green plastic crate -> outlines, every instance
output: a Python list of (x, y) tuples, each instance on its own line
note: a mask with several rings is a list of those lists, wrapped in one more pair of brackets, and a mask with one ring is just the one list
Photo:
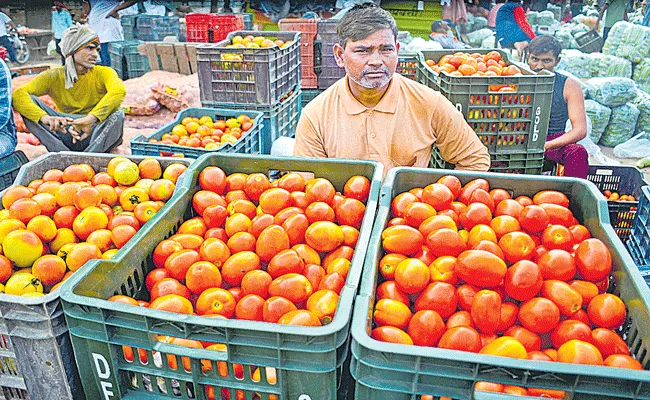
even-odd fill
[[(74, 360), (72, 347), (60, 299), (61, 289), (42, 297), (30, 298), (0, 294), (0, 393), (4, 392), (6, 399), (84, 399), (79, 376)], [(86, 153), (62, 152), (46, 154), (24, 165), (18, 173), (14, 184), (27, 185), (33, 180), (40, 179), (47, 170), (55, 168), (62, 169), (72, 164), (85, 163), (90, 164), (96, 172), (105, 171), (109, 161), (117, 155)], [(158, 158), (163, 168), (176, 161), (188, 165), (194, 160), (186, 159)], [(126, 155), (135, 162), (141, 161), (144, 157)], [(82, 274), (90, 266), (86, 264), (75, 274)], [(117, 260), (124, 255), (125, 251), (120, 251), (115, 256)], [(140, 230), (132, 241), (143, 235)]]
[[(332, 399), (336, 397), (339, 373), (349, 351), (349, 328), (353, 301), (361, 276), (362, 266), (374, 219), (382, 176), (382, 165), (370, 161), (330, 160), (223, 154), (201, 156), (179, 184), (180, 191), (172, 199), (166, 213), (154, 217), (154, 222), (137, 243), (128, 245), (128, 255), (119, 261), (94, 261), (86, 273), (73, 275), (61, 288), (65, 314), (69, 325), (77, 363), (80, 367), (86, 396), (90, 399), (104, 398), (105, 391), (112, 391), (114, 398), (131, 399), (205, 399), (205, 385), (227, 388), (233, 400), (237, 390), (242, 390), (248, 400), (255, 391), (265, 400), (274, 394), (280, 399)], [(151, 253), (160, 241), (172, 235), (184, 220), (193, 216), (191, 200), (198, 187), (198, 175), (206, 166), (217, 165), (228, 174), (236, 172), (246, 173), (275, 171), (279, 168), (289, 171), (312, 172), (315, 176), (329, 178), (339, 191), (350, 176), (364, 175), (372, 181), (371, 192), (351, 268), (333, 322), (323, 327), (313, 328), (289, 326), (252, 321), (212, 319), (133, 307), (105, 300), (115, 294), (145, 295), (144, 278), (153, 267)], [(181, 347), (161, 343), (156, 340), (157, 334), (221, 343), (228, 345), (228, 353)], [(186, 356), (190, 358), (193, 372), (170, 369), (166, 362), (155, 366), (152, 350), (163, 356)], [(263, 373), (260, 383), (252, 380), (249, 366), (271, 367), (277, 370), (277, 385), (268, 384)], [(145, 365), (136, 360), (131, 363), (124, 360), (121, 345), (146, 350), (150, 363)], [(233, 363), (244, 364), (245, 376), (241, 381), (233, 377)], [(220, 377), (217, 372), (216, 361), (228, 362), (228, 377)], [(206, 374), (200, 373), (200, 360), (211, 360), (214, 372)]]
[[(175, 154), (181, 154), (186, 157), (197, 158), (204, 154), (209, 154), (215, 152), (244, 153), (249, 154), (258, 153), (260, 149), (262, 122), (263, 113), (243, 108), (233, 110), (212, 108), (189, 108), (182, 111), (178, 114), (174, 122), (166, 125), (151, 135), (147, 137), (141, 134), (131, 139), (130, 144), (132, 153), (138, 155), (163, 156), (171, 156)], [(150, 143), (149, 140), (154, 139), (160, 140), (165, 133), (171, 133), (173, 127), (178, 124), (186, 117), (192, 117), (199, 118), (206, 115), (212, 117), (213, 120), (232, 118), (237, 118), (240, 114), (245, 114), (254, 119), (254, 124), (238, 141), (233, 144), (226, 143), (216, 150), (207, 150), (203, 148), (196, 148), (192, 147), (159, 143)]]
[(650, 361), (648, 352), (650, 332), (650, 291), (608, 221), (607, 205), (593, 184), (584, 180), (572, 178), (514, 176), (489, 173), (477, 173), (462, 171), (437, 171), (408, 168), (397, 168), (388, 173), (380, 195), (380, 205), (367, 256), (359, 295), (356, 300), (352, 326), (352, 349), (351, 372), (356, 381), (356, 400), (419, 400), (422, 394), (463, 399), (478, 398), (515, 399), (501, 394), (473, 393), (474, 384), (479, 381), (495, 382), (526, 387), (565, 390), (571, 399), (650, 399), (650, 371), (619, 370), (614, 368), (512, 359), (451, 350), (394, 344), (377, 341), (369, 337), (378, 273), (377, 268), (381, 255), (381, 234), (390, 217), (390, 203), (394, 196), (415, 187), (423, 187), (448, 174), (457, 175), (463, 184), (475, 178), (486, 178), (492, 187), (506, 189), (515, 196), (524, 195), (531, 196), (541, 190), (549, 189), (561, 191), (569, 196), (573, 213), (591, 232), (593, 237), (601, 239), (609, 248), (612, 254), (613, 265), (611, 289), (622, 298), (628, 309), (628, 319), (622, 331), (632, 352), (646, 368)]
[[(439, 50), (418, 52), (417, 81), (441, 93), (460, 111), (491, 154), (518, 153), (543, 150), (547, 135), (555, 75), (547, 71), (536, 74), (520, 64), (516, 65), (522, 70), (523, 76), (493, 77), (458, 77), (449, 75), (445, 72), (437, 74), (424, 62), (428, 60), (439, 61), (444, 55), (453, 54), (455, 50)], [(502, 85), (516, 85), (513, 92), (497, 92)], [(467, 53), (486, 54), (493, 50), (479, 49), (467, 49)], [(500, 50), (502, 60), (508, 60), (508, 56)]]
[[(493, 172), (515, 174), (540, 175), (542, 172), (544, 160), (544, 151), (538, 151), (536, 152), (513, 153), (497, 154), (490, 154), (490, 159), (491, 165), (489, 171)], [(437, 147), (433, 145), (430, 163), (430, 167), (440, 169), (455, 169), (454, 165), (444, 160)]]
[[(442, 19), (442, 7), (438, 1), (426, 0), (422, 1), (414, 0), (408, 0), (406, 1), (383, 1), (381, 6), (388, 11), (393, 16), (400, 31), (408, 31), (414, 36), (418, 36), (428, 40), (431, 32), (430, 26), (433, 21)], [(422, 6), (418, 9), (419, 4)]]
[(634, 221), (634, 226), (628, 241), (626, 244), (634, 260), (639, 266), (643, 265), (647, 265), (650, 271), (650, 186), (643, 186), (641, 191), (641, 195), (639, 198), (638, 207)]

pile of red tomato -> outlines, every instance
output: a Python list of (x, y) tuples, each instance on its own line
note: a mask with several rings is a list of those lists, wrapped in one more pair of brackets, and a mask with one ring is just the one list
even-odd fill
[(602, 241), (591, 237), (589, 230), (578, 222), (569, 208), (569, 198), (560, 192), (545, 189), (531, 197), (519, 196), (514, 200), (506, 190), (490, 187), (487, 180), (477, 178), (463, 186), (456, 176), (444, 176), (433, 184), (396, 195), (391, 204), (392, 217), (382, 235), (384, 254), (379, 266), (381, 280), (377, 288), (372, 337), (377, 340), (409, 345), (430, 346), (512, 358), (642, 369), (641, 364), (631, 356), (625, 341), (614, 331), (626, 322), (626, 306), (620, 298), (607, 292), (612, 264), (611, 252)]
[(118, 295), (109, 300), (171, 312), (221, 318), (233, 318), (293, 325), (318, 326), (328, 324), (333, 319), (350, 267), (370, 190), (370, 181), (362, 176), (354, 176), (347, 181), (341, 195), (330, 181), (324, 178), (304, 179), (299, 173), (289, 173), (273, 183), (262, 173), (245, 174), (235, 173), (228, 176), (218, 167), (206, 167), (197, 178), (200, 188), (193, 196), (192, 206), (196, 216), (184, 222), (175, 235), (159, 243), (152, 254), (155, 267), (146, 277), (146, 286), (150, 295), (149, 302)]

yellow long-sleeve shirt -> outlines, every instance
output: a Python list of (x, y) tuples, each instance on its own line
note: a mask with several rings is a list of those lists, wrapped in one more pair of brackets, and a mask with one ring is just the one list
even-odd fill
[(60, 67), (48, 70), (40, 74), (31, 81), (13, 92), (13, 107), (23, 116), (36, 123), (47, 113), (35, 104), (29, 96), (33, 95), (38, 96), (49, 95), (57, 106), (59, 112), (69, 114), (94, 115), (102, 123), (110, 114), (118, 110), (121, 105), (126, 93), (125, 85), (112, 68), (103, 66), (96, 66), (85, 74), (79, 76), (77, 81), (71, 89), (65, 89), (65, 75), (64, 68)]

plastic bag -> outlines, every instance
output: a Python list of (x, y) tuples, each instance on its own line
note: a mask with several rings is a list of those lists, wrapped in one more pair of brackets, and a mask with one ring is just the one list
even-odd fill
[(415, 53), (419, 51), (426, 50), (441, 50), (443, 49), (440, 43), (433, 41), (429, 40), (427, 41), (420, 37), (415, 37), (409, 44), (406, 48), (406, 53)]
[(585, 108), (586, 114), (592, 125), (591, 133), (589, 136), (594, 143), (598, 143), (608, 124), (611, 116), (611, 109), (593, 100), (585, 100)]
[(488, 28), (486, 28), (467, 34), (467, 38), (470, 45), (475, 46), (480, 46), (484, 40), (494, 35), (494, 31)]
[(538, 15), (539, 13), (535, 11), (529, 11), (527, 14), (527, 19), (530, 25), (537, 25), (538, 17)]
[(625, 58), (637, 64), (650, 53), (650, 46), (647, 45), (650, 43), (650, 28), (624, 21), (618, 21), (611, 29), (602, 50), (603, 54), (612, 55)]
[(538, 13), (537, 18), (537, 24), (541, 26), (549, 26), (554, 24), (557, 23), (554, 12), (546, 10), (548, 11), (543, 11)]
[(494, 49), (496, 46), (496, 37), (493, 35), (483, 40), (481, 44), (481, 48), (486, 49)]
[(57, 54), (56, 48), (56, 44), (54, 40), (51, 40), (48, 44), (47, 46), (46, 53), (51, 56), (53, 56)]
[(602, 104), (611, 107), (618, 107), (634, 100), (638, 94), (635, 82), (628, 78), (610, 77), (608, 78), (593, 78), (588, 81), (592, 88), (590, 90), (590, 97)]
[(628, 140), (616, 146), (613, 151), (614, 155), (619, 158), (642, 158), (650, 156), (650, 140), (643, 138), (644, 134), (645, 133), (641, 133)]
[(141, 85), (136, 79), (134, 80), (129, 80), (125, 82), (126, 94), (122, 103), (122, 107), (126, 115), (152, 115), (156, 113), (160, 110), (161, 106), (155, 98), (149, 87)]
[(605, 131), (601, 137), (599, 144), (610, 147), (616, 146), (630, 139), (634, 134), (639, 113), (638, 108), (630, 102), (619, 107), (613, 108), (612, 111), (610, 121)]

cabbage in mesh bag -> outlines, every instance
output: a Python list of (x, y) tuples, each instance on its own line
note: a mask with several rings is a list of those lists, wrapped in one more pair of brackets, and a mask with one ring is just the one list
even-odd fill
[(633, 79), (637, 85), (638, 88), (646, 92), (650, 92), (650, 58), (644, 58), (639, 64), (634, 65)]
[[(632, 78), (632, 64), (629, 60), (614, 56), (602, 55), (598, 59), (598, 73), (593, 76), (602, 77), (617, 77)], [(593, 53), (599, 55), (601, 53)]]
[(581, 35), (590, 31), (590, 28), (586, 25), (582, 23), (574, 24), (571, 28), (571, 32), (574, 37)]
[(611, 107), (617, 107), (634, 100), (637, 95), (637, 89), (635, 83), (630, 78), (611, 77), (607, 78), (591, 78), (588, 82), (591, 86), (590, 93), (590, 97), (602, 104)]
[(494, 35), (494, 33), (490, 28), (486, 28), (467, 34), (468, 41), (472, 46), (476, 47), (480, 46), (484, 40)]
[(617, 107), (613, 108), (608, 126), (600, 139), (599, 144), (612, 147), (625, 142), (633, 136), (635, 131), (637, 121), (640, 113), (638, 108), (634, 104), (628, 103)]
[(538, 13), (539, 12), (533, 11), (529, 11), (527, 14), (527, 19), (530, 25), (537, 25)]
[(571, 48), (571, 43), (573, 39), (573, 35), (569, 29), (558, 29), (560, 30), (556, 31), (554, 36), (562, 43), (562, 47), (567, 49)]
[(638, 134), (642, 132), (650, 132), (650, 96), (647, 92), (639, 91), (639, 95), (633, 102), (634, 105), (636, 105), (640, 113), (638, 118), (636, 127), (635, 134)]
[(625, 21), (619, 21), (613, 25), (603, 46), (602, 53), (608, 55), (615, 55), (627, 28), (631, 24)]
[(561, 57), (560, 61), (556, 67), (557, 69), (569, 72), (579, 78), (590, 78), (592, 77), (590, 65), (591, 63), (591, 59), (589, 55), (576, 50), (565, 50), (561, 53)]
[(650, 50), (650, 28), (634, 24), (629, 24), (625, 31), (620, 44), (616, 51), (616, 56), (625, 58), (633, 62), (637, 63), (647, 56)]
[(609, 122), (611, 114), (611, 108), (604, 106), (593, 100), (585, 100), (585, 108), (586, 114), (590, 119), (592, 123), (592, 128), (590, 138), (594, 143), (598, 143)]
[(557, 23), (555, 16), (553, 12), (546, 10), (548, 11), (543, 11), (538, 13), (537, 18), (537, 24), (541, 26), (549, 26), (554, 24)]

